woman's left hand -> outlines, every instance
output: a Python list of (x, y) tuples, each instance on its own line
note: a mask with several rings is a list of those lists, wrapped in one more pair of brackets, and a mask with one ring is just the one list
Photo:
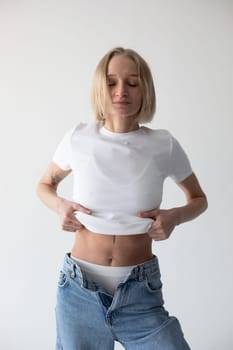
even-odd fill
[(164, 210), (158, 209), (154, 209), (149, 211), (143, 212), (142, 212), (138, 215), (143, 218), (150, 218), (154, 219), (154, 223), (152, 225), (150, 229), (147, 233), (153, 240), (158, 241), (168, 239), (170, 235), (174, 229), (177, 224), (177, 215), (175, 209), (170, 209)]

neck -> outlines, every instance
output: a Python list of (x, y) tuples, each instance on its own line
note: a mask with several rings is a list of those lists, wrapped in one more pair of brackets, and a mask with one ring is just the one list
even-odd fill
[(121, 117), (119, 118), (112, 118), (108, 117), (105, 119), (104, 126), (105, 128), (113, 132), (120, 133), (124, 133), (132, 131), (139, 129), (139, 125), (138, 120), (134, 118), (135, 119)]

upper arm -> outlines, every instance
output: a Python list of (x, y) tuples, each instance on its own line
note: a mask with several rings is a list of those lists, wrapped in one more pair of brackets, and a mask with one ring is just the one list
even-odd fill
[(177, 183), (177, 184), (183, 191), (186, 197), (187, 201), (199, 197), (205, 198), (206, 200), (206, 196), (202, 189), (196, 176), (193, 172), (191, 175), (186, 178), (182, 181)]
[(191, 164), (188, 156), (183, 148), (176, 138), (170, 133), (169, 134), (169, 145), (170, 143), (169, 152), (168, 162), (167, 166), (166, 175), (170, 177), (177, 183), (179, 183), (193, 174), (193, 172)]
[(39, 182), (41, 184), (45, 184), (50, 186), (56, 189), (58, 185), (72, 170), (64, 170), (59, 167), (56, 163), (52, 162), (48, 165), (48, 166), (45, 172), (41, 178)]

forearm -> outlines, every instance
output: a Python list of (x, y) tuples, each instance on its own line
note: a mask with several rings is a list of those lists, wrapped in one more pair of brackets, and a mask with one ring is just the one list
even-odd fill
[(197, 217), (206, 210), (208, 205), (206, 197), (198, 197), (192, 199), (185, 205), (181, 207), (172, 208), (171, 210), (172, 210), (176, 219), (176, 225), (182, 224), (183, 223), (194, 219)]
[(56, 212), (58, 211), (59, 206), (64, 199), (63, 198), (58, 196), (55, 188), (47, 184), (41, 183), (39, 183), (37, 187), (37, 195), (46, 206)]

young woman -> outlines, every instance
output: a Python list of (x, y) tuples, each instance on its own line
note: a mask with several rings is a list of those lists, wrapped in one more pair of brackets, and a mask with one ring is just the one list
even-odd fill
[[(148, 128), (139, 124), (151, 122), (155, 112), (155, 94), (152, 76), (147, 63), (138, 53), (130, 49), (114, 48), (103, 57), (97, 66), (93, 82), (92, 101), (96, 118), (93, 122), (79, 124), (67, 132), (58, 147), (45, 173), (39, 182), (37, 192), (41, 200), (58, 214), (63, 230), (75, 232), (75, 239), (71, 251), (65, 255), (64, 263), (59, 278), (56, 310), (57, 330), (56, 350), (110, 350), (114, 348), (114, 340), (118, 340), (127, 350), (179, 350), (190, 349), (184, 338), (178, 319), (169, 315), (164, 306), (158, 258), (152, 251), (152, 240), (158, 241), (168, 239), (176, 226), (197, 217), (207, 208), (207, 200), (193, 171), (186, 154), (179, 143), (169, 131)], [(184, 206), (164, 210), (160, 208), (164, 179), (170, 176), (184, 193), (187, 201)], [(72, 171), (74, 179), (73, 202), (57, 195), (58, 184)]]

